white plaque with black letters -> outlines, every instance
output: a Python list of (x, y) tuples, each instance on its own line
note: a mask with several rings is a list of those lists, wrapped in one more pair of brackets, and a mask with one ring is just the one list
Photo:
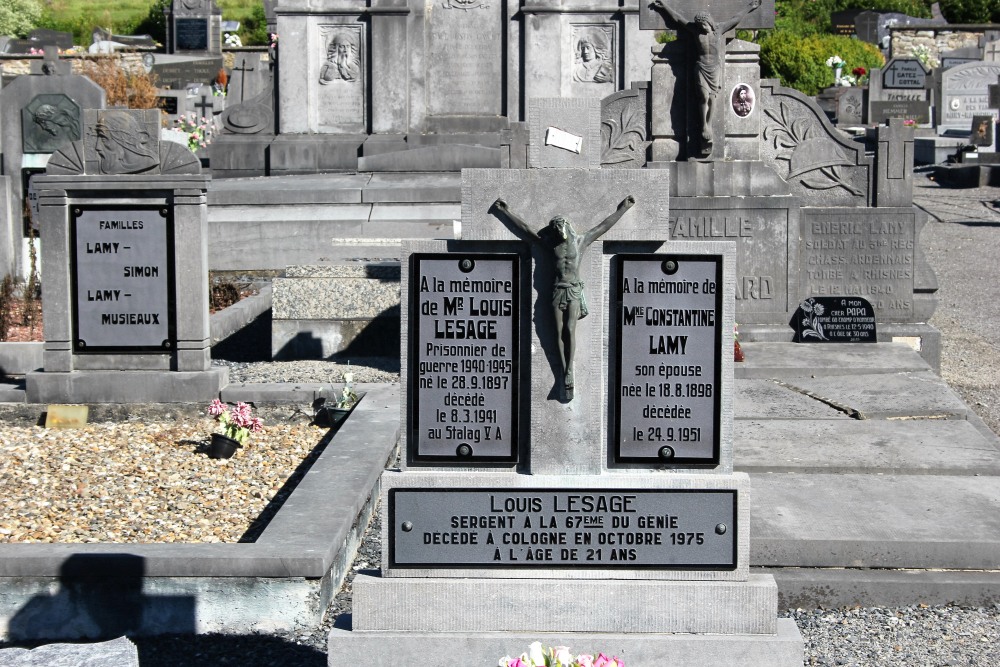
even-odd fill
[(514, 462), (517, 458), (518, 347), (519, 335), (519, 256), (511, 254), (455, 253), (445, 254), (413, 254), (410, 258), (409, 300), (410, 314), (408, 387), (409, 397), (408, 454), (410, 462)]
[(614, 463), (655, 463), (663, 465), (718, 465), (720, 453), (722, 318), (722, 256), (659, 254), (655, 255), (617, 255), (614, 260), (615, 296), (614, 324), (616, 355), (612, 388), (614, 412)]
[(163, 351), (172, 349), (172, 287), (170, 218), (163, 208), (73, 208), (75, 310), (74, 317), (74, 347), (77, 352), (114, 350)]

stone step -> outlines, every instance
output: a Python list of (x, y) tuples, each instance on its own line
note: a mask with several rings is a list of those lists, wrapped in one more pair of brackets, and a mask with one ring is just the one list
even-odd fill
[[(463, 665), (496, 665), (500, 657), (524, 654), (532, 642), (540, 641), (547, 646), (568, 646), (574, 654), (603, 652), (609, 656), (620, 656), (628, 665), (651, 666), (682, 665), (689, 667), (802, 667), (802, 636), (791, 619), (778, 619), (777, 632), (772, 635), (706, 635), (651, 633), (541, 633), (537, 632), (473, 633), (438, 632), (429, 633), (363, 632), (338, 627), (332, 630), (329, 639), (329, 665), (352, 664), (368, 667), (391, 667), (425, 663), (428, 655), (461, 656)], [(582, 616), (590, 610), (581, 610)]]
[(332, 264), (287, 267), (285, 278), (275, 278), (273, 282), (272, 313), (272, 357), (276, 359), (324, 359), (341, 352), (375, 355), (394, 355), (399, 353), (400, 325), (400, 267), (398, 263), (386, 262), (356, 263)]
[(751, 475), (750, 560), (753, 566), (818, 568), (1000, 570), (1000, 476), (938, 475), (755, 473)]
[(950, 420), (873, 420), (835, 419), (807, 421), (791, 419), (747, 419), (736, 421), (734, 441), (735, 469), (742, 472), (928, 475), (1000, 475), (1000, 451), (995, 437), (987, 438), (968, 421)]

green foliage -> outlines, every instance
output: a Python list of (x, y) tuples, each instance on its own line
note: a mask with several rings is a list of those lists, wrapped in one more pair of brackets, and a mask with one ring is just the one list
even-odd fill
[[(798, 35), (825, 34), (831, 31), (831, 13), (849, 9), (862, 9), (886, 12), (897, 12), (916, 17), (929, 18), (931, 0), (776, 0), (775, 32), (791, 32)], [(992, 2), (995, 0), (951, 0), (970, 2)]]
[(1000, 4), (995, 0), (940, 0), (940, 10), (949, 23), (960, 24), (972, 24), (995, 23), (1000, 22)]
[(39, 0), (0, 0), (0, 35), (11, 35), (22, 37), (36, 27), (42, 16), (42, 6)]
[(248, 46), (257, 46), (268, 45), (270, 41), (269, 33), (267, 27), (266, 15), (263, 3), (259, 1), (254, 4), (250, 15), (241, 22), (240, 31), (240, 35), (243, 45)]
[(854, 68), (863, 67), (869, 71), (874, 67), (883, 67), (884, 61), (880, 51), (875, 46), (848, 37), (832, 35), (810, 35), (802, 37), (789, 32), (773, 31), (761, 41), (761, 62), (762, 76), (766, 78), (778, 78), (783, 85), (797, 89), (807, 95), (816, 95), (825, 88), (834, 85), (834, 69), (825, 64), (828, 58), (838, 54), (844, 61), (843, 74), (849, 74)]
[(135, 26), (135, 34), (149, 34), (153, 39), (162, 44), (166, 43), (166, 21), (164, 10), (171, 6), (173, 0), (154, 0), (147, 13)]

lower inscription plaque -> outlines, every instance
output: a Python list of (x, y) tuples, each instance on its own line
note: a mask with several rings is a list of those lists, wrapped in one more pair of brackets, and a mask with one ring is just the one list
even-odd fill
[(720, 408), (722, 301), (722, 256), (688, 255), (619, 255), (615, 257), (616, 276), (616, 335), (617, 360), (613, 387), (615, 414), (615, 461), (619, 463), (718, 464), (720, 448)]
[(410, 257), (409, 414), (408, 445), (409, 459), (416, 462), (515, 462), (517, 453), (517, 416), (519, 292), (519, 256), (510, 254), (453, 253), (449, 254), (415, 254)]
[(389, 491), (390, 559), (393, 567), (446, 568), (476, 567), (527, 568), (573, 567), (578, 568), (735, 569), (737, 561), (737, 492), (731, 490), (563, 489), (393, 489)]

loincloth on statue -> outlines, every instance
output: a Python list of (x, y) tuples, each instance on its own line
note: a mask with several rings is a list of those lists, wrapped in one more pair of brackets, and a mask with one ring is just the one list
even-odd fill
[(571, 303), (575, 301), (579, 303), (580, 311), (578, 319), (583, 319), (589, 313), (584, 292), (584, 281), (575, 283), (559, 282), (555, 284), (553, 292), (553, 304), (555, 308), (562, 311), (566, 311)]

